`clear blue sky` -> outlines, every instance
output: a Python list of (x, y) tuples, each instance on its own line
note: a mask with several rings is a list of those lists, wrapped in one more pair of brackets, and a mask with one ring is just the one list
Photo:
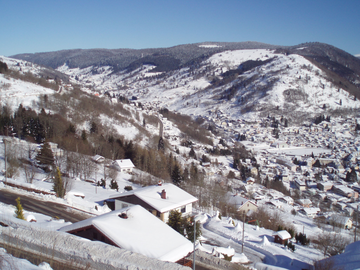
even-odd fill
[(360, 0), (301, 0), (222, 0), (125, 0), (0, 0), (0, 55), (8, 56), (20, 53), (44, 52), (78, 48), (86, 49), (91, 48), (147, 48), (168, 47), (183, 44), (210, 41), (225, 41), (230, 42), (255, 41), (278, 45), (295, 45), (305, 42), (319, 41), (333, 45), (352, 54), (360, 54)]

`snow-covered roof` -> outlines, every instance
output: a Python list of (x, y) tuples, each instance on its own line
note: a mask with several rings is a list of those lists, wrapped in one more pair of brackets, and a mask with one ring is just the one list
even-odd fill
[(290, 239), (291, 239), (291, 235), (285, 230), (280, 230), (282, 231), (278, 231), (274, 234), (278, 236), (283, 240)]
[[(191, 242), (159, 219), (140, 206), (136, 205), (119, 210), (114, 211), (88, 219), (63, 227), (58, 231), (69, 232), (74, 231), (84, 227), (93, 226), (100, 231), (120, 247), (134, 252), (139, 253), (151, 258), (155, 258), (161, 260), (174, 262), (184, 257), (193, 250), (193, 246)], [(125, 212), (128, 218), (125, 219), (120, 217), (120, 215)]]
[(314, 207), (310, 207), (308, 208), (303, 208), (302, 211), (303, 211), (307, 214), (305, 215), (312, 215), (316, 214), (321, 211), (320, 208)]
[(119, 160), (115, 160), (114, 163), (116, 163), (119, 167), (123, 169), (126, 168), (133, 168), (135, 167), (131, 160), (129, 159), (121, 159)]
[[(134, 195), (145, 202), (151, 206), (155, 209), (162, 213), (181, 207), (188, 204), (196, 202), (198, 199), (177, 186), (170, 183), (165, 183), (161, 185), (157, 185), (141, 188), (120, 194), (121, 195), (117, 194), (111, 197), (111, 198), (115, 199), (131, 195)], [(161, 199), (161, 194), (164, 189), (166, 193), (166, 199)]]
[(347, 187), (343, 185), (336, 185), (335, 184), (334, 189), (340, 190), (342, 193), (346, 194), (355, 192), (352, 190), (353, 189)]
[(249, 201), (249, 200), (241, 196), (237, 195), (230, 195), (230, 194), (229, 192), (229, 197), (228, 202), (233, 205), (239, 206), (240, 204), (240, 206), (244, 204), (248, 201)]
[(267, 202), (267, 204), (271, 204), (275, 206), (277, 208), (281, 208), (283, 204), (284, 203), (279, 202), (281, 201), (275, 200), (271, 200)]

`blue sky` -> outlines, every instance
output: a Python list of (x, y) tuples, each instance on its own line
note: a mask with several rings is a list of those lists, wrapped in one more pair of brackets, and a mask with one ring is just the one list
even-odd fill
[(210, 41), (225, 41), (230, 42), (255, 41), (278, 45), (296, 45), (300, 43), (316, 41), (327, 43), (353, 54), (360, 54), (360, 0), (324, 0), (250, 0), (246, 1), (238, 0), (191, 0), (152, 0), (70, 0), (0, 0), (0, 55), (8, 56), (20, 53), (46, 52), (67, 49), (110, 48), (146, 48), (169, 47), (182, 44)]

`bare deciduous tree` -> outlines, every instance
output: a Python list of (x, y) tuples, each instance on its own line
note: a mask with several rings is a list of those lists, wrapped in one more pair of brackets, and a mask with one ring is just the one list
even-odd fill
[(24, 174), (25, 172), (26, 182), (29, 183), (33, 183), (33, 180), (36, 174), (36, 169), (34, 165), (23, 164)]
[(314, 270), (343, 270), (343, 268), (336, 267), (334, 261), (335, 260), (330, 259), (326, 259), (324, 260), (318, 261), (314, 263)]
[(319, 233), (317, 239), (314, 241), (315, 247), (319, 250), (323, 252), (324, 256), (333, 256), (341, 253), (344, 251), (346, 246), (351, 243), (350, 239), (343, 236), (341, 234), (329, 232), (324, 232), (320, 234)]

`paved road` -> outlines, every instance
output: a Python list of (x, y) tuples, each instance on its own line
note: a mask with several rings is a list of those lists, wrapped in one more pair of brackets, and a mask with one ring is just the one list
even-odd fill
[(53, 217), (58, 217), (59, 219), (63, 219), (67, 222), (68, 221), (73, 223), (78, 221), (83, 220), (89, 217), (89, 215), (78, 213), (70, 208), (64, 205), (52, 202), (39, 200), (31, 196), (21, 195), (14, 193), (4, 189), (0, 189), (0, 202), (7, 204), (10, 204), (16, 206), (16, 198), (19, 197), (21, 198), (21, 204), (25, 210), (39, 213)]

